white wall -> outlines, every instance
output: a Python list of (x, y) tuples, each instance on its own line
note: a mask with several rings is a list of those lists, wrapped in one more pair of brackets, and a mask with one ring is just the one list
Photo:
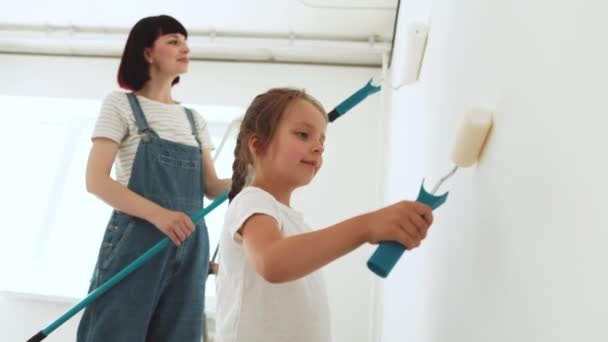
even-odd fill
[[(350, 216), (378, 207), (381, 202), (383, 157), (384, 119), (387, 113), (380, 113), (380, 95), (375, 95), (329, 127), (324, 167), (311, 187), (295, 193), (294, 206), (304, 212), (313, 227), (323, 227)], [(187, 103), (205, 103), (215, 105), (234, 105), (245, 106), (259, 93), (276, 86), (296, 86), (305, 88), (330, 110), (378, 73), (379, 69), (287, 65), (193, 62), (190, 71), (176, 88), (177, 98)], [(93, 98), (101, 98), (116, 87), (115, 76), (118, 63), (117, 59), (109, 59), (0, 55), (0, 94)], [(331, 306), (335, 341), (370, 341), (375, 304), (374, 279), (366, 269), (365, 262), (371, 252), (371, 248), (363, 248), (326, 268)], [(0, 312), (0, 329), (7, 340), (18, 340), (32, 335), (58, 317), (55, 311), (38, 306), (27, 319), (28, 329), (17, 328), (22, 322), (10, 313), (15, 301), (4, 300), (5, 307)], [(49, 337), (49, 341), (72, 341), (74, 325), (67, 325), (58, 329), (68, 329), (64, 333)], [(105, 223), (99, 222), (100, 229)], [(23, 270), (30, 273), (36, 270)]]
[(415, 0), (402, 7), (399, 31), (403, 33), (405, 21), (431, 18), (431, 31), (420, 82), (393, 92), (392, 99), (389, 166), (387, 176), (388, 198), (415, 197), (422, 176), (433, 183), (451, 167), (450, 154), (453, 140), (464, 111), (471, 106), (485, 106), (495, 111), (495, 125), (479, 164), (469, 169), (461, 169), (442, 189), (451, 191), (447, 203), (436, 211), (435, 222), (427, 239), (418, 250), (404, 256), (385, 284), (383, 341), (441, 342), (562, 341), (607, 341), (608, 337), (605, 321), (608, 316), (608, 249), (604, 248), (608, 237), (607, 201), (603, 198), (608, 189), (604, 179), (608, 171), (607, 145), (608, 107), (606, 92), (608, 49), (606, 42), (608, 4), (599, 1), (445, 0)]

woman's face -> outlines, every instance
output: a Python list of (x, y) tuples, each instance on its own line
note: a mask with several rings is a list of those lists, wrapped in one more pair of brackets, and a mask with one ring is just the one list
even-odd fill
[(185, 35), (177, 33), (160, 35), (156, 40), (151, 48), (147, 48), (145, 52), (146, 60), (150, 63), (151, 71), (151, 75), (158, 74), (170, 77), (175, 77), (188, 71), (189, 57), (189, 49)]

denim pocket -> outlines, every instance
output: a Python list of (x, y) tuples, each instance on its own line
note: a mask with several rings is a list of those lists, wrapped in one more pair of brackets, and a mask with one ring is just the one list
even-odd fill
[(188, 159), (187, 156), (177, 154), (172, 156), (165, 152), (157, 154), (156, 162), (146, 169), (146, 178), (141, 180), (146, 184), (144, 188), (144, 196), (148, 197), (151, 195), (161, 200), (159, 204), (166, 207), (169, 201), (195, 201), (202, 198), (203, 194), (203, 176), (200, 160), (192, 159)]
[(132, 217), (124, 214), (116, 214), (113, 220), (109, 223), (105, 233), (101, 248), (99, 264), (100, 264), (100, 270), (105, 270), (123, 247), (124, 244), (132, 230), (136, 220)]
[(161, 164), (167, 165), (173, 167), (184, 169), (197, 169), (198, 165), (197, 161), (189, 159), (184, 158), (182, 159), (174, 157), (167, 153), (162, 153), (158, 155), (158, 159)]

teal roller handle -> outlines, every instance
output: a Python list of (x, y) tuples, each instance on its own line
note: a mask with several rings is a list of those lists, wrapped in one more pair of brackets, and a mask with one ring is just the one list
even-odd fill
[(386, 241), (380, 243), (376, 250), (368, 260), (367, 265), (370, 270), (382, 278), (386, 278), (405, 250), (405, 247), (399, 243), (394, 241)]
[[(397, 242), (393, 241), (385, 241), (380, 243), (376, 250), (368, 260), (367, 265), (370, 270), (382, 278), (386, 278), (400, 258), (406, 249), (404, 246)], [(424, 184), (422, 184), (416, 201), (430, 206), (433, 210), (439, 207), (446, 201), (448, 193), (438, 196), (428, 193), (424, 188)]]
[[(86, 297), (48, 326), (30, 338), (27, 342), (41, 341), (49, 335), (66, 321), (94, 301), (100, 296), (106, 292), (128, 275), (140, 267), (152, 257), (165, 248), (170, 245), (170, 240), (166, 237), (159, 242), (112, 277), (93, 291)], [(190, 218), (196, 223), (222, 203), (228, 198), (228, 194), (224, 193), (218, 197), (207, 207), (203, 209)]]

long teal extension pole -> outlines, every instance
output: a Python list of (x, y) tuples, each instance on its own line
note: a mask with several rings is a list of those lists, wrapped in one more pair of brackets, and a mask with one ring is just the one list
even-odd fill
[(350, 96), (333, 109), (328, 115), (329, 122), (332, 122), (343, 115), (348, 111), (357, 105), (370, 95), (375, 93), (381, 90), (381, 85), (374, 85), (371, 78), (365, 85)]
[[(52, 333), (56, 329), (69, 319), (119, 282), (129, 274), (138, 268), (152, 257), (165, 248), (170, 244), (169, 238), (165, 238), (158, 243), (92, 292), (80, 302), (66, 312), (58, 319), (29, 339), (27, 342), (36, 342), (41, 341)], [(381, 90), (381, 86), (373, 84), (371, 78), (365, 85), (350, 96), (332, 110), (328, 115), (329, 121), (332, 122), (343, 115), (348, 111), (364, 100), (370, 95), (375, 93)], [(227, 193), (224, 193), (208, 206), (192, 217), (192, 222), (197, 222), (207, 214), (221, 204), (227, 199)], [(214, 260), (217, 253), (217, 248), (214, 254)]]
[[(56, 329), (73, 316), (91, 303), (118, 283), (128, 275), (140, 267), (152, 257), (171, 244), (169, 238), (165, 237), (159, 242), (132, 262), (123, 269), (93, 291), (86, 297), (70, 309), (60, 317), (28, 340), (26, 342), (34, 342), (41, 341), (52, 333)], [(207, 207), (202, 210), (191, 217), (192, 221), (196, 223), (210, 212), (227, 200), (229, 193), (224, 193), (217, 198)]]

